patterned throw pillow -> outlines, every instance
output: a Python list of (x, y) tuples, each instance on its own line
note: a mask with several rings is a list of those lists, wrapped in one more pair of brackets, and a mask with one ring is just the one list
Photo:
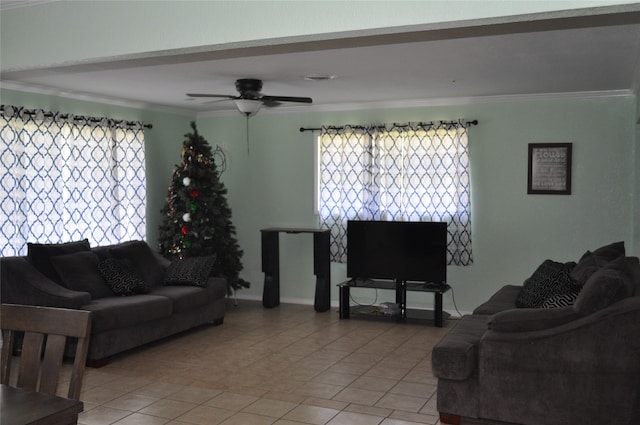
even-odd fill
[(114, 294), (125, 296), (148, 293), (149, 290), (142, 277), (135, 266), (130, 260), (111, 258), (102, 261), (98, 263), (98, 270), (109, 286)]
[(215, 256), (202, 256), (200, 257), (190, 257), (182, 259), (177, 259), (171, 262), (165, 277), (165, 285), (185, 285), (206, 287), (208, 283), (208, 279), (215, 262)]
[(520, 308), (537, 308), (541, 306), (545, 300), (554, 295), (566, 293), (568, 287), (573, 284), (569, 275), (571, 271), (575, 266), (575, 262), (561, 263), (550, 260), (545, 260), (536, 270), (529, 279), (526, 280), (516, 300), (516, 306)]
[(579, 288), (575, 289), (577, 290), (564, 294), (556, 294), (552, 295), (545, 300), (539, 307), (545, 309), (556, 308), (560, 308), (567, 307), (573, 305), (579, 294)]

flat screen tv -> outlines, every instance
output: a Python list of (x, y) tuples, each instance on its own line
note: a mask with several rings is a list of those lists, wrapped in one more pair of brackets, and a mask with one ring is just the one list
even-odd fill
[(433, 284), (446, 283), (447, 245), (447, 224), (442, 222), (352, 221), (347, 222), (347, 277), (355, 279), (374, 279), (404, 281), (415, 281)]

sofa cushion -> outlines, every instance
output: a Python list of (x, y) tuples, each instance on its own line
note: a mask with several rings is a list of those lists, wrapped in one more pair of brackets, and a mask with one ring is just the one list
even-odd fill
[(478, 307), (473, 312), (473, 314), (494, 314), (498, 312), (516, 308), (516, 300), (518, 295), (522, 289), (522, 286), (510, 285), (505, 285), (489, 298), (490, 299)]
[(173, 309), (174, 313), (179, 313), (222, 299), (226, 296), (226, 279), (215, 277), (210, 278), (206, 287), (188, 286), (160, 286), (152, 288), (150, 294), (168, 297), (173, 303)]
[(574, 304), (575, 310), (582, 314), (587, 315), (607, 307), (623, 299), (633, 295), (636, 289), (636, 284), (633, 277), (638, 275), (638, 258), (634, 257), (619, 257), (591, 275), (585, 284)]
[(450, 330), (434, 348), (432, 354), (432, 367), (433, 373), (436, 377), (445, 379), (461, 381), (469, 378), (478, 366), (478, 348), (479, 342), (483, 335), (487, 330), (487, 325), (490, 315), (473, 315), (463, 316), (456, 324), (454, 328)]
[(30, 262), (43, 274), (50, 279), (59, 284), (64, 285), (50, 260), (51, 257), (83, 251), (90, 251), (90, 245), (88, 239), (83, 239), (85, 240), (64, 243), (54, 244), (27, 243), (27, 247), (28, 251), (27, 256)]
[(616, 242), (611, 244), (601, 247), (592, 252), (588, 251), (581, 257), (576, 266), (570, 273), (571, 278), (577, 283), (583, 286), (591, 275), (611, 261), (617, 258), (625, 256), (625, 249), (624, 242)]
[(58, 274), (64, 286), (72, 290), (88, 292), (93, 299), (109, 296), (113, 296), (114, 294), (98, 270), (98, 256), (90, 251), (81, 251), (75, 253), (51, 257), (51, 263)]
[(174, 313), (180, 313), (192, 309), (197, 308), (210, 302), (210, 298), (207, 292), (207, 288), (192, 286), (160, 286), (158, 287), (154, 287), (150, 294), (169, 298), (172, 303), (172, 309)]
[(176, 259), (171, 262), (165, 274), (165, 285), (190, 285), (206, 287), (208, 279), (215, 262), (215, 256), (203, 256), (199, 257), (190, 257), (182, 259)]
[(146, 242), (142, 241), (130, 241), (116, 245), (110, 249), (111, 255), (115, 258), (130, 260), (137, 268), (141, 274), (148, 287), (152, 287), (157, 285), (161, 285), (164, 281), (164, 277), (165, 269), (157, 257)]
[(129, 259), (125, 259), (109, 258), (99, 262), (97, 266), (99, 272), (115, 295), (129, 296), (130, 295), (149, 293), (149, 289), (138, 270)]
[(107, 297), (94, 300), (81, 308), (92, 312), (92, 333), (98, 333), (113, 329), (119, 329), (145, 322), (151, 321), (170, 316), (172, 313), (172, 302), (166, 297), (147, 294), (145, 295), (137, 295), (129, 297)]
[(524, 283), (523, 287), (516, 300), (516, 306), (522, 308), (535, 308), (540, 307), (545, 300), (553, 295), (563, 294), (571, 290), (572, 283), (569, 275), (571, 271), (575, 266), (574, 262), (564, 263), (560, 263), (549, 259), (544, 261)]

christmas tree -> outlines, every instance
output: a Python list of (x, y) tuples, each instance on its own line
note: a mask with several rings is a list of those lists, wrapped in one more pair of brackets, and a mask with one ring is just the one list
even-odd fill
[(213, 158), (211, 146), (197, 131), (195, 122), (191, 122), (193, 132), (186, 134), (181, 154), (181, 164), (176, 165), (168, 191), (167, 202), (161, 211), (162, 219), (159, 228), (159, 252), (170, 259), (200, 256), (215, 255), (217, 260), (211, 275), (225, 277), (228, 283), (228, 293), (250, 285), (238, 276), (242, 268), (241, 257), (243, 253), (240, 249), (235, 236), (236, 231), (231, 219), (231, 211), (226, 199), (227, 190), (221, 181)]

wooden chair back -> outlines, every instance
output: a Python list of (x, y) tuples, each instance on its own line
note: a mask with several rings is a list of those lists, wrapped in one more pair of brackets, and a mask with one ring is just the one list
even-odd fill
[(91, 325), (90, 311), (47, 307), (5, 304), (0, 304), (0, 324), (3, 339), (0, 362), (1, 371), (0, 382), (9, 385), (16, 332), (24, 332), (22, 344), (20, 365), (17, 377), (17, 386), (32, 391), (55, 394), (58, 386), (67, 337), (77, 338), (77, 347), (67, 397), (72, 399), (79, 400), (85, 368)]

